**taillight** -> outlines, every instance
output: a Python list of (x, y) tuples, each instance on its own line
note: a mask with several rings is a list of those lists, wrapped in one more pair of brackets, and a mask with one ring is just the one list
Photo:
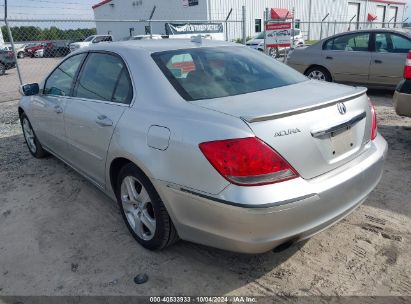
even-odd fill
[(409, 52), (407, 56), (407, 57), (404, 69), (404, 78), (406, 79), (410, 79), (411, 77), (411, 52)]
[(378, 127), (377, 126), (377, 117), (375, 108), (373, 104), (370, 99), (368, 99), (371, 112), (372, 123), (371, 124), (371, 140), (373, 140), (376, 138), (377, 134)]
[(275, 151), (265, 143), (256, 137), (249, 137), (251, 138), (231, 139), (201, 143), (199, 147), (207, 159), (222, 176), (232, 183), (243, 186), (250, 186), (270, 184), (292, 179), (298, 177), (298, 173), (293, 169), (289, 163), (285, 160)]
[(9, 51), (8, 54), (8, 58), (14, 58), (14, 53), (11, 51)]

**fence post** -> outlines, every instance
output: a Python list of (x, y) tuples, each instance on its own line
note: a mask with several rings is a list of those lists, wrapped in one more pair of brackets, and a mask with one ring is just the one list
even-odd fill
[[(329, 14), (328, 12), (325, 17), (322, 19), (321, 24), (320, 36), (320, 40), (322, 40), (323, 30), (323, 22), (328, 18)], [(327, 34), (328, 36), (328, 33)]]
[(242, 6), (242, 40), (243, 44), (246, 44), (246, 7), (244, 6)]
[(226, 37), (226, 41), (230, 40), (229, 39), (228, 34), (228, 20), (230, 17), (232, 13), (233, 9), (231, 8), (225, 20), (225, 25)]
[(21, 86), (23, 83), (19, 65), (17, 56), (14, 44), (14, 39), (13, 41), (12, 33), (9, 26), (7, 18), (7, 0), (5, 0), (5, 18), (5, 23), (9, 37), (9, 40), (11, 44), (12, 48), (12, 49), (16, 63), (17, 73), (19, 78), (20, 84)]
[(268, 24), (269, 16), (269, 9), (267, 8), (265, 8), (264, 15), (264, 23), (262, 31), (265, 32), (264, 39), (264, 53), (267, 54), (268, 54), (268, 50), (266, 46), (266, 25)]
[(152, 32), (151, 21), (156, 9), (156, 5), (155, 4), (150, 15), (149, 20), (149, 25), (150, 35), (150, 39), (152, 39)]

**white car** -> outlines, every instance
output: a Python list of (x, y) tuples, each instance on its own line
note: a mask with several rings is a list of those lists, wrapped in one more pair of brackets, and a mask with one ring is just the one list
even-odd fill
[[(246, 45), (254, 49), (264, 52), (264, 42), (265, 32), (262, 32), (254, 38), (246, 42)], [(290, 35), (294, 37), (290, 39), (292, 44), (292, 40), (294, 40), (294, 47), (298, 47), (303, 46), (305, 45), (305, 41), (302, 34), (300, 29), (295, 29), (290, 31), (292, 35)], [(278, 58), (284, 50), (284, 48), (279, 48), (277, 49), (270, 49), (269, 54), (269, 55)]]
[[(25, 49), (25, 45), (21, 45), (19, 46), (15, 46), (16, 54), (17, 54), (17, 58), (22, 59), (20, 58), (24, 58)], [(6, 46), (0, 49), (8, 51), (13, 51), (11, 46)]]
[(44, 49), (38, 49), (40, 50), (36, 50), (34, 54), (35, 59), (36, 58), (40, 58), (44, 57)]
[(112, 35), (93, 35), (88, 37), (84, 40), (85, 41), (71, 43), (69, 47), (70, 47), (70, 51), (72, 52), (78, 49), (82, 48), (87, 47), (93, 44), (103, 42), (110, 42), (114, 40)]

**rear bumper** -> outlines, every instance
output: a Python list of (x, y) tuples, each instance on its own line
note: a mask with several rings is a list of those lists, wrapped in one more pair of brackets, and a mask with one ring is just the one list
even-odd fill
[(154, 181), (156, 187), (165, 203), (179, 234), (182, 239), (227, 250), (248, 253), (262, 253), (287, 242), (305, 239), (317, 233), (345, 217), (364, 201), (368, 195), (377, 185), (382, 175), (384, 162), (387, 151), (387, 144), (380, 134), (373, 142), (369, 143), (369, 149), (353, 161), (333, 171), (311, 180), (305, 180), (300, 178), (277, 184), (258, 187), (239, 187), (231, 184), (216, 197), (182, 188), (176, 185), (159, 181)]

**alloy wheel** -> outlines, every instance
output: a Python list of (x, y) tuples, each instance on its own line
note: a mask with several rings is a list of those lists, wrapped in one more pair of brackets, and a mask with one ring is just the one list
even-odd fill
[(34, 154), (37, 152), (37, 147), (35, 141), (35, 137), (34, 132), (27, 118), (23, 118), (23, 124), (22, 122), (23, 129), (23, 133), (28, 146), (31, 152)]
[(326, 77), (324, 73), (318, 70), (314, 70), (308, 74), (308, 78), (316, 80), (325, 81), (326, 81)]
[(138, 179), (132, 176), (128, 176), (123, 179), (121, 186), (121, 203), (129, 225), (137, 236), (143, 240), (148, 241), (154, 237), (156, 229), (156, 221), (153, 206), (149, 195), (146, 189)]

